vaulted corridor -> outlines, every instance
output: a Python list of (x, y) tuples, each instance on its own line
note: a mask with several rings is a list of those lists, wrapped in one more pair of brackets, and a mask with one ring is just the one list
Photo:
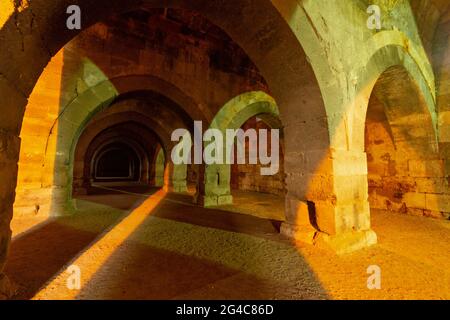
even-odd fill
[(70, 5), (64, 0), (0, 0), (0, 299), (450, 299), (450, 115), (450, 2), (439, 0), (243, 0), (73, 0)]

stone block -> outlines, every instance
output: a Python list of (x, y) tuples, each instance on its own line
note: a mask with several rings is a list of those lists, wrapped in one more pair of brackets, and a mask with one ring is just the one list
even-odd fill
[(444, 177), (444, 160), (408, 160), (409, 175), (413, 177), (432, 177), (436, 178), (440, 177)]
[(217, 197), (217, 205), (229, 205), (233, 204), (233, 199), (232, 195), (221, 195)]
[(449, 192), (450, 189), (449, 189), (447, 181), (443, 178), (416, 178), (415, 181), (417, 187), (417, 191), (421, 193), (444, 193)]
[(423, 208), (432, 211), (446, 212), (450, 212), (450, 195), (440, 194), (426, 194), (426, 206)]
[(336, 234), (336, 209), (334, 205), (329, 202), (325, 201), (319, 201), (314, 203), (315, 209), (315, 221), (320, 231), (324, 232), (328, 234)]
[(428, 217), (434, 218), (437, 219), (441, 219), (445, 218), (445, 214), (443, 212), (437, 211), (428, 210), (424, 210), (423, 212), (423, 216)]
[(310, 216), (308, 204), (306, 201), (302, 201), (288, 195), (285, 200), (286, 215), (286, 219), (290, 224), (303, 226), (310, 225)]
[(426, 207), (426, 194), (424, 193), (418, 193), (408, 192), (403, 195), (403, 201), (409, 209), (410, 208), (414, 208), (425, 209)]
[(377, 236), (374, 231), (369, 229), (363, 231), (342, 233), (337, 235), (330, 235), (319, 233), (315, 240), (315, 245), (321, 247), (328, 248), (340, 255), (349, 253), (377, 244)]
[(349, 176), (334, 176), (334, 188), (338, 203), (341, 204), (351, 203), (357, 201), (367, 200), (368, 196), (368, 190), (367, 175), (351, 175)]
[(336, 214), (335, 222), (337, 234), (352, 231), (359, 231), (366, 230), (370, 229), (370, 210), (368, 201), (354, 201), (353, 203), (344, 205), (337, 205), (335, 210)]
[(361, 152), (341, 151), (335, 151), (332, 153), (333, 165), (333, 174), (336, 176), (364, 175), (367, 175), (367, 160), (366, 153)]
[(307, 243), (313, 245), (314, 243), (315, 235), (319, 232), (310, 225), (305, 225), (299, 226), (301, 225), (290, 224), (286, 222), (282, 222), (280, 229), (280, 233), (286, 237), (295, 241), (299, 241)]
[(415, 216), (423, 216), (424, 214), (424, 209), (412, 208), (408, 207), (407, 210), (407, 214)]

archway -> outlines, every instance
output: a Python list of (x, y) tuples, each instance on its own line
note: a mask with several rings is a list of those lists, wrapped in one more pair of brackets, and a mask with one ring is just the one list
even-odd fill
[(87, 128), (80, 138), (75, 150), (73, 172), (73, 195), (80, 195), (89, 194), (92, 187), (93, 182), (92, 178), (94, 170), (93, 164), (99, 151), (106, 145), (108, 145), (115, 141), (118, 142), (122, 141), (134, 149), (138, 155), (140, 160), (140, 170), (138, 178), (134, 183), (144, 186), (149, 186), (153, 183), (154, 177), (154, 170), (153, 159), (160, 145), (160, 139), (148, 127), (148, 123), (143, 124), (125, 119), (121, 119), (118, 123), (108, 121), (112, 119), (107, 117), (104, 122), (96, 122), (93, 128)]
[(123, 141), (117, 141), (113, 142), (110, 142), (106, 145), (99, 148), (97, 152), (93, 157), (91, 163), (91, 178), (93, 182), (98, 183), (132, 182), (138, 182), (141, 178), (141, 169), (142, 163), (137, 151), (131, 144)]
[[(281, 125), (278, 108), (273, 98), (263, 92), (248, 92), (234, 98), (223, 106), (213, 120), (209, 129), (215, 129), (222, 133), (222, 137), (228, 137), (227, 130), (232, 130), (236, 133), (246, 121), (255, 116), (262, 118), (275, 129), (280, 129)], [(232, 199), (230, 181), (230, 175), (231, 171), (229, 162), (221, 164), (215, 164), (205, 165), (204, 181), (198, 181), (204, 184), (204, 191), (200, 187), (198, 201), (205, 206), (212, 206), (232, 204)], [(233, 149), (228, 147), (228, 144), (234, 144), (237, 135), (235, 135), (232, 141), (227, 141), (223, 144), (224, 149), (223, 153), (225, 162), (232, 157)], [(245, 149), (245, 134), (243, 144)], [(233, 162), (237, 160), (235, 156)], [(279, 141), (275, 142), (279, 145)]]
[(418, 215), (426, 215), (439, 216), (444, 212), (448, 210), (448, 206), (440, 200), (446, 185), (444, 160), (440, 158), (433, 119), (430, 109), (419, 85), (407, 70), (401, 64), (387, 68), (380, 76), (374, 87), (369, 101), (366, 119), (365, 146), (368, 164), (368, 190), (370, 207), (373, 209)]
[[(287, 22), (277, 9), (283, 10), (267, 0), (257, 2), (249, 1), (210, 1), (170, 2), (169, 6), (182, 7), (197, 11), (203, 14), (214, 23), (223, 28), (237, 43), (241, 45), (260, 69), (279, 105), (281, 117), (285, 126), (286, 144), (286, 155), (294, 158), (299, 148), (308, 149), (308, 144), (298, 145), (298, 135), (310, 132), (319, 138), (315, 148), (319, 150), (327, 150), (329, 143), (328, 128), (317, 125), (327, 118), (318, 86), (311, 66), (296, 36)], [(3, 68), (0, 89), (2, 93), (11, 97), (4, 105), (5, 110), (18, 110), (11, 121), (2, 122), (2, 136), (8, 149), (8, 156), (5, 167), (9, 175), (4, 175), (6, 181), (12, 184), (5, 193), (1, 227), (2, 245), (0, 249), (0, 264), (3, 264), (10, 237), (8, 227), (11, 216), (17, 170), (18, 150), (20, 125), (26, 101), (39, 75), (52, 55), (76, 35), (76, 31), (71, 31), (64, 28), (66, 18), (64, 1), (48, 4), (43, 1), (33, 1), (24, 9), (13, 14), (23, 18), (25, 28), (35, 28), (39, 31), (34, 32), (24, 48), (14, 47), (17, 43), (12, 41), (11, 49), (1, 53), (2, 61), (7, 61), (11, 67)], [(86, 26), (98, 21), (114, 12), (123, 12), (131, 9), (141, 1), (120, 2), (102, 1), (94, 3), (88, 1), (74, 1), (83, 7), (83, 11), (89, 12), (84, 19)], [(292, 174), (287, 183), (292, 197), (303, 199), (306, 194), (295, 191), (295, 185), (305, 178), (300, 178), (302, 169), (292, 163), (285, 167)], [(2, 39), (16, 39), (22, 31), (17, 29), (14, 16), (4, 23), (1, 32)], [(163, 5), (163, 1), (155, 1), (150, 4), (156, 6)], [(36, 15), (41, 18), (33, 23), (25, 23), (34, 20)], [(18, 55), (9, 55), (17, 49)], [(34, 61), (33, 65), (29, 66), (28, 61)], [(295, 117), (290, 114), (300, 115)]]

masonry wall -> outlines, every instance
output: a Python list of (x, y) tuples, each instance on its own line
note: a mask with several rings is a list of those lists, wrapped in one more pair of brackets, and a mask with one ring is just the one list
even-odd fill
[[(277, 174), (264, 176), (260, 173), (262, 167), (260, 163), (256, 164), (249, 164), (247, 160), (247, 164), (233, 164), (231, 167), (231, 188), (237, 190), (250, 191), (274, 194), (277, 195), (284, 196), (285, 192), (284, 179), (284, 165), (283, 146), (282, 139), (280, 139), (279, 151), (280, 149), (279, 158), (279, 170)], [(263, 129), (268, 130), (268, 139), (267, 146), (270, 151), (270, 132), (271, 128), (265, 123), (255, 117), (253, 117), (246, 122), (242, 127), (243, 130), (254, 129), (258, 132), (258, 130)], [(246, 155), (247, 159), (249, 155), (249, 148), (250, 144), (246, 140)]]
[(444, 175), (444, 159), (426, 159), (427, 155), (416, 151), (413, 146), (407, 147), (394, 141), (392, 130), (384, 111), (384, 106), (374, 95), (370, 101), (366, 124), (365, 141), (368, 165), (369, 202), (371, 209), (380, 209), (400, 213), (438, 218), (449, 218), (450, 214), (448, 182)]

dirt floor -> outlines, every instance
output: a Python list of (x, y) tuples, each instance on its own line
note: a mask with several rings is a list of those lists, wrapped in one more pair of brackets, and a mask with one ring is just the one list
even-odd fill
[[(6, 272), (19, 287), (16, 299), (263, 299), (450, 299), (450, 221), (439, 220), (376, 211), (372, 213), (373, 228), (379, 237), (379, 244), (352, 254), (341, 256), (303, 244), (293, 245), (278, 234), (284, 200), (254, 193), (235, 193), (236, 206), (231, 211), (201, 208), (193, 205), (189, 195), (164, 194), (156, 190), (142, 190), (136, 188), (125, 192), (111, 192), (99, 189), (96, 195), (86, 196), (77, 200), (78, 209), (76, 215), (50, 219), (38, 218), (15, 218), (12, 223), (14, 236)], [(381, 268), (381, 290), (367, 289), (367, 267), (374, 264)], [(81, 290), (69, 290), (67, 284), (70, 275), (66, 270), (70, 265), (76, 265), (81, 272)]]

